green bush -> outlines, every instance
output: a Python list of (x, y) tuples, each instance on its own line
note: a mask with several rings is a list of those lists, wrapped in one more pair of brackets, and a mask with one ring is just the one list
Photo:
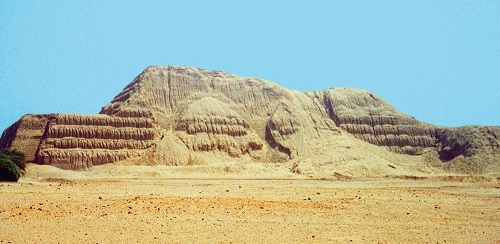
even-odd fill
[(0, 158), (0, 181), (6, 181), (17, 182), (21, 176), (21, 171), (19, 167), (11, 160), (3, 155), (1, 155)]
[(16, 149), (14, 149), (8, 148), (10, 149), (6, 149), (0, 150), (0, 157), (3, 157), (9, 159), (18, 166), (18, 167), (22, 173), (24, 173), (26, 168), (26, 160), (25, 162), (26, 155), (25, 153)]

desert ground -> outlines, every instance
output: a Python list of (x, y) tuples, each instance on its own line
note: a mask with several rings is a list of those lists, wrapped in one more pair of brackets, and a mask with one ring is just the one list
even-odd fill
[(287, 176), (273, 178), (264, 173), (250, 178), (240, 174), (231, 174), (225, 167), (220, 173), (215, 169), (200, 175), (188, 168), (165, 168), (150, 166), (97, 166), (90, 172), (63, 171), (49, 166), (30, 165), (25, 177), (17, 183), (0, 183), (0, 216), (1, 222), (0, 243), (310, 243), (487, 243), (500, 243), (500, 185), (497, 178), (460, 176), (315, 179)]

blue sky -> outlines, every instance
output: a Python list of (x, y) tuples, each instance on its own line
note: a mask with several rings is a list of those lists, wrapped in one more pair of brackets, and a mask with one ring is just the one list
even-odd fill
[(477, 125), (500, 125), (500, 0), (383, 1), (259, 1), (135, 1), (35, 1), (1, 0), (0, 5), (0, 130), (4, 129), (25, 114), (63, 112), (95, 114), (148, 65), (184, 65), (225, 71), (239, 75), (263, 78), (293, 89), (307, 91), (326, 89), (332, 87), (353, 87), (367, 89), (381, 96), (403, 112), (429, 123), (448, 126)]

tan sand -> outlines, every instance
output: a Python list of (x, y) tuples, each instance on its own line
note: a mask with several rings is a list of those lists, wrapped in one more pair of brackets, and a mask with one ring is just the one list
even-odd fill
[[(353, 179), (346, 181), (301, 179), (296, 177), (276, 179), (238, 179), (235, 175), (210, 172), (190, 178), (188, 173), (184, 174), (184, 179), (173, 179), (164, 168), (128, 166), (129, 170), (143, 173), (117, 176), (123, 168), (109, 166), (107, 175), (104, 168), (96, 168), (92, 178), (88, 172), (64, 171), (47, 166), (32, 167), (26, 177), (19, 183), (0, 183), (0, 217), (2, 225), (0, 233), (0, 243), (220, 243), (302, 243), (306, 242), (327, 243), (363, 242), (374, 243), (500, 243), (500, 186), (497, 181), (484, 178), (451, 177), (431, 178), (418, 180), (386, 178), (372, 179)], [(110, 168), (116, 171), (113, 178)], [(211, 179), (200, 179), (203, 175)], [(183, 170), (176, 168), (177, 173)]]

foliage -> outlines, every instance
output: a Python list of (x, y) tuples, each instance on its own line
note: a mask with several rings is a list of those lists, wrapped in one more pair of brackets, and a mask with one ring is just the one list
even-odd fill
[(4, 149), (0, 151), (0, 181), (6, 181), (17, 182), (24, 173), (26, 168), (26, 160), (25, 162), (26, 155), (25, 153), (16, 149)]
[(26, 168), (26, 160), (25, 162), (26, 155), (25, 153), (16, 149), (8, 148), (10, 149), (6, 149), (0, 150), (0, 157), (9, 159), (18, 166), (18, 168), (22, 171), (20, 172), (24, 172)]
[(17, 182), (18, 180), (21, 176), (21, 171), (17, 165), (11, 160), (2, 155), (1, 157), (0, 155), (0, 181), (6, 181)]

